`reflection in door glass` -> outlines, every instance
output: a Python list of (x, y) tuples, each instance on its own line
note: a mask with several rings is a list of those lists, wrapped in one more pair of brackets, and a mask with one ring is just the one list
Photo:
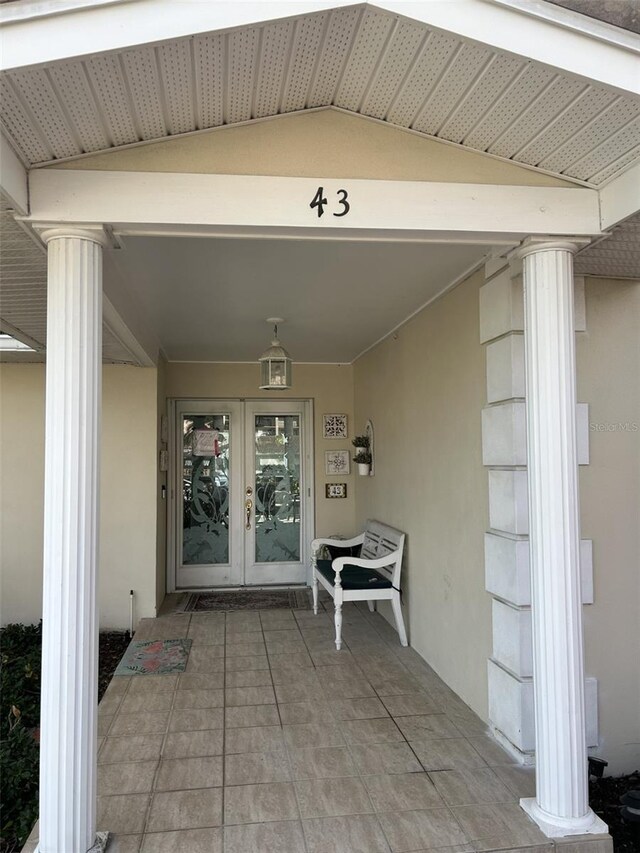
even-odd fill
[(300, 562), (300, 419), (299, 415), (257, 415), (255, 421), (255, 562)]
[(184, 415), (183, 423), (183, 564), (187, 565), (229, 563), (229, 415)]

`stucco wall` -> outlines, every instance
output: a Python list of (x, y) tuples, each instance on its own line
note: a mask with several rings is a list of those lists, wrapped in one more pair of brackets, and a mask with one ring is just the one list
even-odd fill
[[(348, 365), (294, 364), (294, 387), (278, 396), (297, 398), (311, 398), (314, 404), (316, 536), (335, 534), (352, 535), (355, 523), (354, 474), (339, 478), (347, 482), (347, 499), (326, 499), (324, 483), (338, 479), (325, 477), (324, 451), (334, 449), (351, 449), (350, 439), (354, 436), (353, 401), (353, 368)], [(258, 391), (258, 369), (256, 364), (234, 363), (170, 363), (166, 366), (166, 394), (168, 398), (274, 398), (274, 394)], [(348, 416), (349, 439), (343, 441), (323, 439), (322, 415), (328, 413), (342, 413)]]
[(577, 335), (578, 398), (590, 403), (590, 464), (580, 468), (582, 537), (593, 539), (594, 565), (594, 604), (584, 608), (586, 674), (597, 676), (599, 685), (600, 746), (597, 753), (610, 762), (610, 773), (632, 772), (640, 766), (640, 553), (640, 282), (586, 279), (587, 332)]
[[(127, 628), (129, 620), (129, 589), (135, 589), (136, 618), (155, 615), (156, 513), (156, 369), (104, 365), (103, 376), (99, 593), (100, 624), (102, 628)], [(1, 621), (33, 623), (40, 619), (42, 581), (45, 365), (0, 365), (0, 531)]]
[(375, 433), (375, 477), (357, 480), (356, 504), (359, 523), (372, 516), (407, 532), (407, 556), (402, 582), (410, 618), (410, 643), (452, 688), (486, 719), (487, 695), (486, 661), (491, 649), (491, 611), (489, 598), (484, 591), (483, 536), (488, 524), (487, 480), (481, 457), (480, 411), (485, 401), (485, 355), (479, 341), (478, 292), (482, 279), (477, 273), (429, 307), (355, 363), (355, 419), (361, 424), (371, 417)]
[(54, 168), (105, 170), (269, 175), (303, 177), (342, 177), (390, 180), (441, 181), (537, 186), (576, 186), (571, 183), (518, 165), (401, 130), (386, 124), (332, 109), (295, 115), (283, 115), (275, 119), (242, 126), (221, 128), (178, 139), (171, 139), (54, 164)]

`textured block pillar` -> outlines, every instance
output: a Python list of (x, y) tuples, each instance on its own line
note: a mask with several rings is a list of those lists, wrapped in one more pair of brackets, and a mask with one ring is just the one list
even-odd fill
[(99, 434), (101, 387), (102, 271), (101, 232), (56, 228), (41, 233), (48, 247), (48, 306), (47, 321), (43, 624), (40, 771), (40, 828), (39, 853), (85, 853), (96, 845), (97, 649), (96, 577), (98, 532)]
[(588, 788), (580, 562), (579, 516), (573, 280), (573, 254), (577, 246), (569, 241), (540, 243), (529, 241), (518, 253), (522, 257), (525, 298), (525, 363), (530, 553), (532, 596), (534, 713), (536, 741), (536, 799), (521, 800), (522, 806), (549, 837), (608, 831), (588, 806)]

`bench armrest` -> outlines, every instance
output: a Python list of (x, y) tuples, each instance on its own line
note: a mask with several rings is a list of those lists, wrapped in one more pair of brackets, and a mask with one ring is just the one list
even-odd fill
[(312, 553), (318, 552), (323, 545), (334, 545), (337, 547), (350, 547), (354, 545), (362, 544), (364, 540), (364, 532), (352, 538), (346, 540), (327, 538), (322, 538), (314, 539), (311, 544)]
[(351, 565), (373, 569), (382, 568), (395, 562), (401, 555), (401, 550), (398, 549), (380, 558), (373, 559), (349, 557), (340, 557), (333, 560), (332, 568), (338, 575), (346, 565)]

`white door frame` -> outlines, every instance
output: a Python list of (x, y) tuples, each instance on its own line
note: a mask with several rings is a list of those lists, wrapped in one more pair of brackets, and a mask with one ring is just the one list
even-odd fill
[[(301, 560), (306, 568), (303, 583), (308, 584), (310, 575), (311, 543), (315, 535), (315, 439), (313, 425), (314, 400), (307, 398), (210, 398), (183, 397), (167, 399), (169, 464), (168, 469), (168, 497), (166, 567), (166, 583), (167, 593), (196, 591), (218, 588), (201, 586), (177, 587), (178, 552), (179, 542), (178, 506), (181, 499), (181, 473), (178, 467), (179, 463), (177, 424), (178, 407), (179, 403), (188, 403), (198, 407), (227, 404), (248, 404), (255, 405), (266, 404), (277, 408), (279, 404), (301, 403), (303, 433), (301, 447), (301, 470), (305, 496), (302, 503)], [(240, 556), (242, 563), (242, 583), (225, 585), (226, 590), (244, 586), (246, 561), (244, 552)], [(246, 484), (238, 480), (235, 489), (238, 494), (238, 501), (244, 502), (244, 488)], [(243, 455), (246, 455), (246, 437), (241, 437)], [(264, 584), (270, 586), (285, 586), (295, 584), (281, 583)], [(251, 584), (250, 588), (259, 589), (261, 585)], [(238, 524), (243, 516), (238, 515)]]

